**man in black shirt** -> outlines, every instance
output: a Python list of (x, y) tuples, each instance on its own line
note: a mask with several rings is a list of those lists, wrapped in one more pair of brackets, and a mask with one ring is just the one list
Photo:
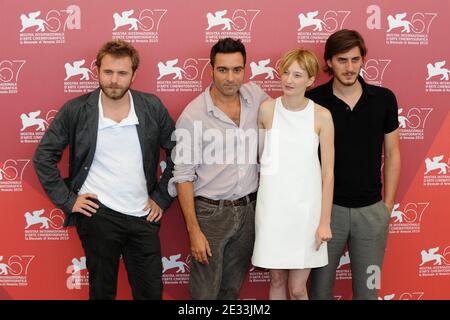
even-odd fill
[[(327, 83), (307, 92), (307, 96), (317, 103), (329, 109), (332, 114), (335, 127), (335, 184), (331, 226), (333, 238), (328, 244), (329, 265), (321, 268), (312, 269), (311, 299), (333, 299), (333, 289), (336, 271), (341, 256), (346, 245), (348, 246), (353, 280), (353, 299), (377, 299), (380, 283), (381, 269), (385, 251), (390, 217), (400, 176), (400, 159), (397, 102), (394, 94), (388, 89), (366, 84), (359, 74), (364, 62), (367, 51), (363, 38), (358, 32), (351, 30), (340, 30), (329, 37), (325, 46), (324, 59), (326, 63), (325, 71), (334, 77)], [(384, 202), (381, 195), (382, 185), (381, 181), (382, 155), (383, 143), (384, 147)]]

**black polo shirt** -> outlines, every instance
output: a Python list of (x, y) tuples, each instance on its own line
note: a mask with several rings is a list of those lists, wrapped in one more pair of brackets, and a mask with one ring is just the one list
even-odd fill
[(376, 203), (382, 199), (381, 192), (382, 185), (381, 180), (381, 160), (384, 135), (393, 131), (398, 127), (398, 108), (395, 95), (388, 89), (366, 84), (360, 76), (358, 79), (362, 86), (363, 93), (353, 110), (343, 101), (333, 94), (333, 79), (326, 83), (306, 93), (307, 97), (330, 110), (334, 121), (335, 131), (335, 169), (334, 204), (354, 208), (366, 206)]

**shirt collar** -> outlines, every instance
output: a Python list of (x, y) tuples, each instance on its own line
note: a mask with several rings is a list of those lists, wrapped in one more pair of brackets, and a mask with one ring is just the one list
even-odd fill
[(363, 90), (363, 94), (374, 95), (373, 89), (366, 83), (362, 76), (358, 76), (358, 80), (361, 84)]
[(119, 123), (118, 123), (111, 119), (104, 117), (103, 108), (102, 102), (101, 99), (103, 93), (104, 92), (100, 91), (98, 103), (99, 113), (99, 125), (98, 129), (101, 130), (105, 128), (116, 126), (125, 126), (138, 125), (139, 121), (135, 112), (134, 103), (133, 98), (130, 91), (128, 89), (128, 93), (130, 100), (130, 108), (128, 116), (125, 118)]
[[(358, 80), (360, 83), (362, 87), (363, 92), (362, 94), (363, 96), (368, 95), (374, 95), (373, 89), (369, 86), (367, 84), (361, 76), (358, 76)], [(328, 99), (334, 99), (333, 86), (334, 77), (332, 77), (325, 85), (326, 89), (324, 93)]]
[[(205, 99), (207, 111), (209, 113), (214, 113), (217, 108), (214, 103), (211, 96), (210, 92), (211, 88), (215, 85), (212, 83), (206, 88), (205, 93)], [(241, 102), (244, 102), (243, 105), (248, 107), (252, 105), (251, 101), (252, 101), (250, 93), (246, 91), (244, 87), (242, 85), (239, 91), (238, 91)]]

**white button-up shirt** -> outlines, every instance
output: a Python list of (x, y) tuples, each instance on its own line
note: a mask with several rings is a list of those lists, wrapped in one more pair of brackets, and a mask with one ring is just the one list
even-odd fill
[(102, 92), (100, 92), (98, 105), (99, 109), (99, 120), (96, 149), (93, 162), (90, 168), (83, 168), (89, 171), (87, 178), (80, 190), (79, 194), (92, 193), (97, 194), (99, 201), (106, 206), (111, 209), (124, 214), (135, 216), (145, 216), (149, 211), (142, 211), (148, 202), (148, 198), (145, 175), (144, 173), (142, 153), (136, 127), (139, 123), (135, 110), (132, 95), (128, 90), (130, 101), (130, 110), (128, 116), (118, 123), (111, 119), (104, 117), (103, 108), (101, 100)]

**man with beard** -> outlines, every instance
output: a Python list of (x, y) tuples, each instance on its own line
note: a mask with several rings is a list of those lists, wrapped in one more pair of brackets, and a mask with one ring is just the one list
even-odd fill
[[(328, 242), (329, 265), (312, 270), (312, 275), (310, 298), (315, 299), (333, 299), (333, 287), (337, 266), (347, 244), (350, 257), (352, 275), (353, 299), (377, 299), (382, 266), (386, 245), (390, 217), (400, 176), (400, 159), (397, 102), (394, 94), (388, 89), (366, 84), (360, 74), (367, 51), (363, 38), (357, 31), (343, 29), (331, 35), (325, 45), (324, 59), (326, 63), (325, 70), (334, 77), (328, 82), (305, 94), (317, 103), (329, 109), (333, 118), (335, 129), (335, 176), (334, 197), (331, 218), (332, 240)], [(384, 145), (384, 201), (381, 193), (382, 188), (381, 177), (383, 143)]]
[[(162, 299), (162, 271), (159, 235), (159, 225), (164, 209), (168, 208), (172, 200), (167, 191), (167, 184), (172, 175), (173, 163), (169, 155), (175, 143), (170, 140), (175, 125), (167, 110), (156, 96), (130, 89), (139, 64), (138, 52), (129, 44), (119, 39), (105, 43), (97, 54), (97, 64), (100, 89), (68, 101), (58, 113), (39, 144), (33, 159), (39, 180), (50, 198), (66, 215), (64, 226), (75, 225), (85, 252), (87, 268), (89, 272), (89, 299), (114, 299), (116, 295), (117, 279), (120, 257), (123, 257), (134, 299)], [(69, 146), (69, 177), (63, 180), (57, 165), (67, 145)], [(161, 148), (165, 149), (167, 166), (158, 184), (156, 177)]]

